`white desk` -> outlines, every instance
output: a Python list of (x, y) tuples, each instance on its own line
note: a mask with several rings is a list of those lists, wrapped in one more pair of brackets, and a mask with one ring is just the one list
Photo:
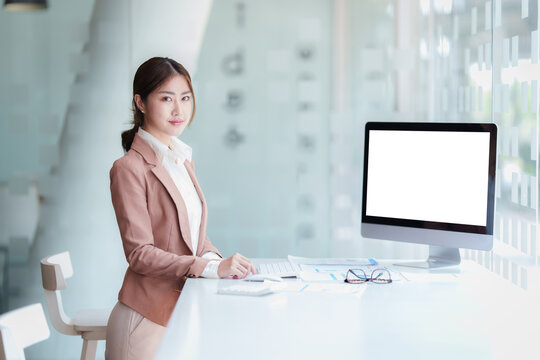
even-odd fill
[(459, 279), (452, 282), (396, 282), (385, 285), (372, 284), (356, 285), (368, 287), (362, 296), (315, 293), (276, 293), (260, 297), (247, 297), (216, 294), (218, 281), (239, 281), (230, 280), (188, 279), (177, 304), (156, 359), (389, 359), (449, 359), (454, 360), (475, 359), (540, 359), (540, 302), (516, 287), (475, 264), (467, 262), (461, 265)]

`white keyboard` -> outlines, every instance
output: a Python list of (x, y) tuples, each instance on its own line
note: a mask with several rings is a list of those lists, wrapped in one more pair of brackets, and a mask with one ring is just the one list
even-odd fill
[(290, 262), (286, 261), (279, 261), (277, 262), (273, 262), (259, 263), (256, 267), (258, 273), (263, 274), (267, 274), (276, 275), (282, 277), (296, 277), (296, 272)]
[(259, 296), (268, 294), (273, 292), (268, 284), (259, 284), (242, 282), (238, 281), (238, 283), (229, 285), (221, 286), (218, 289), (218, 294), (236, 295), (253, 296)]

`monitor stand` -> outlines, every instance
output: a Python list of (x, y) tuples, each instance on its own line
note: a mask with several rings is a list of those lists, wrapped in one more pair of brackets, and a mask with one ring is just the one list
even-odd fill
[(396, 263), (393, 265), (401, 266), (418, 268), (427, 269), (431, 269), (459, 265), (461, 260), (459, 250), (459, 248), (452, 248), (430, 245), (429, 248), (429, 256), (426, 261), (406, 262)]

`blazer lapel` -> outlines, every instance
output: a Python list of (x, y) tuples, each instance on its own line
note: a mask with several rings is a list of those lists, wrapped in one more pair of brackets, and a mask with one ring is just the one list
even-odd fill
[(191, 179), (200, 199), (202, 206), (201, 224), (200, 225), (197, 252), (200, 253), (202, 249), (202, 244), (206, 236), (205, 229), (206, 229), (207, 213), (207, 207), (205, 199), (196, 177), (191, 163), (187, 160), (185, 160), (184, 164), (187, 171)]
[(172, 199), (176, 207), (180, 229), (183, 239), (193, 255), (193, 250), (190, 231), (189, 221), (185, 204), (181, 195), (177, 187), (165, 168), (160, 164), (154, 151), (145, 141), (136, 134), (133, 142), (131, 148), (136, 151), (139, 152), (148, 163), (154, 166), (151, 170), (168, 192)]
[(190, 231), (189, 219), (188, 219), (186, 206), (180, 193), (174, 182), (164, 167), (160, 165), (155, 166), (157, 167), (152, 168), (152, 171), (155, 175), (160, 181), (169, 193), (175, 204), (177, 209), (179, 223), (182, 236), (187, 245), (192, 253), (193, 253), (192, 243)]

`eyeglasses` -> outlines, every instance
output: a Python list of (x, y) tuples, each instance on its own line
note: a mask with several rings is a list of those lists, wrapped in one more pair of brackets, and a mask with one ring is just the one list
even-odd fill
[(383, 284), (387, 284), (392, 282), (390, 271), (386, 269), (381, 268), (373, 270), (370, 277), (368, 277), (365, 271), (361, 269), (349, 269), (347, 272), (345, 282), (355, 284), (360, 283), (364, 283), (370, 281), (373, 283)]

